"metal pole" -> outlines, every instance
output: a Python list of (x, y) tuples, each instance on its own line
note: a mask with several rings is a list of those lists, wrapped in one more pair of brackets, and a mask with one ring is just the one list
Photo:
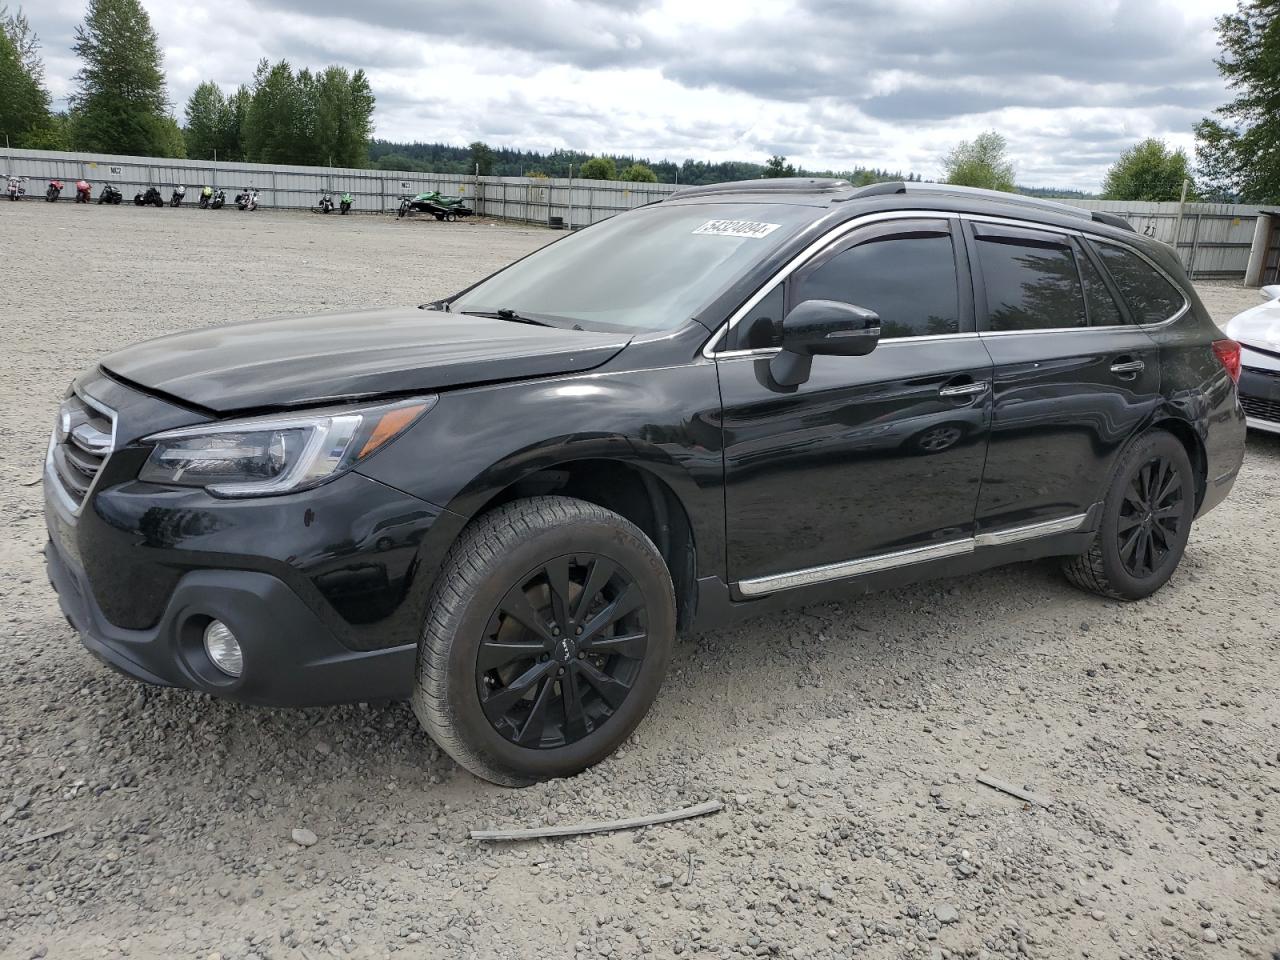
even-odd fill
[(568, 211), (567, 228), (572, 232), (573, 226), (572, 222), (573, 218), (573, 198), (572, 194), (573, 186), (573, 166), (571, 162), (569, 166), (568, 191)]
[(1194, 279), (1194, 266), (1197, 254), (1202, 214), (1197, 213), (1195, 219), (1190, 256), (1187, 266), (1187, 273), (1188, 277)]
[(1183, 182), (1181, 190), (1178, 213), (1175, 226), (1173, 245), (1180, 258), (1179, 246), (1181, 239), (1181, 228), (1183, 220), (1185, 203), (1190, 184), (1189, 178), (1185, 178)]

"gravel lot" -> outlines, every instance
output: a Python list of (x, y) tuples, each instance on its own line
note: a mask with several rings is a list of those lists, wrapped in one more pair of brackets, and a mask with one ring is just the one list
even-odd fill
[[(9, 533), (0, 543), (0, 582), (6, 608), (0, 677), (0, 956), (26, 958), (616, 957), (685, 955), (815, 957), (1280, 957), (1280, 671), (1276, 598), (1280, 551), (1280, 441), (1254, 435), (1234, 497), (1196, 527), (1180, 572), (1151, 601), (1123, 606), (1074, 591), (1044, 562), (777, 616), (684, 640), (655, 709), (625, 751), (581, 777), (514, 792), (464, 774), (427, 739), (403, 704), (273, 712), (135, 684), (108, 671), (85, 653), (59, 613), (38, 553), (45, 539), (38, 475), (56, 403), (72, 374), (120, 345), (174, 330), (272, 314), (423, 301), (446, 293), (551, 238), (544, 230), (382, 218), (0, 203), (6, 267), (0, 298), (5, 363), (0, 378), (0, 506)], [(509, 845), (475, 845), (466, 830), (640, 815), (714, 798), (726, 801), (723, 813), (638, 833)], [(1256, 299), (1254, 292), (1220, 284), (1203, 288), (1220, 322)], [(975, 783), (980, 770), (1035, 791), (1053, 804), (1034, 808)], [(295, 828), (315, 834), (307, 847), (290, 839)]]

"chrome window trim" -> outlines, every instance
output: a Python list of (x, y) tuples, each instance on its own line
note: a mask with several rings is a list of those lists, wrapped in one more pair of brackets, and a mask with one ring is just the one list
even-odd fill
[(1191, 304), (1183, 289), (1166, 271), (1140, 250), (1122, 241), (1087, 230), (1001, 216), (921, 209), (904, 209), (866, 214), (837, 225), (801, 251), (783, 266), (768, 280), (709, 337), (701, 352), (706, 359), (734, 359), (750, 356), (768, 356), (778, 353), (780, 348), (716, 351), (715, 346), (780, 283), (784, 281), (797, 269), (858, 228), (874, 223), (902, 219), (931, 219), (982, 222), (1073, 236), (1112, 245), (1138, 256), (1183, 295), (1184, 305), (1171, 317), (1162, 321), (1093, 327), (1047, 328), (1042, 330), (964, 332), (927, 338), (923, 337), (892, 338), (881, 343), (934, 339), (945, 337), (984, 336), (1018, 333), (1051, 333), (1077, 330), (1138, 329), (1159, 329), (1180, 320), (1190, 310)]
[(754, 598), (794, 588), (881, 572), (909, 565), (973, 553), (977, 548), (1000, 546), (1078, 530), (1088, 521), (1088, 512), (984, 533), (967, 538), (879, 554), (776, 574), (740, 580), (735, 584), (743, 597)]
[[(109, 459), (115, 448), (117, 427), (117, 413), (80, 390), (75, 390), (74, 395), (86, 405), (93, 408), (109, 419), (111, 426), (109, 446), (102, 456), (102, 464), (90, 483), (82, 501), (79, 505), (75, 504), (57, 474), (53, 464), (53, 455), (57, 440), (57, 428), (52, 431), (47, 449), (45, 463), (44, 486), (52, 485), (54, 492), (73, 517), (78, 517), (93, 495)], [(61, 414), (61, 404), (59, 404), (59, 417)]]

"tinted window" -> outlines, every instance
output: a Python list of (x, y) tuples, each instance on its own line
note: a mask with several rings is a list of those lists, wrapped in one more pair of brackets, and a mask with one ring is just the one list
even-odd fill
[(1109, 243), (1096, 243), (1092, 246), (1098, 252), (1137, 321), (1141, 323), (1153, 323), (1168, 320), (1184, 306), (1185, 298), (1182, 293), (1139, 256)]
[(986, 293), (989, 330), (1000, 331), (1084, 327), (1086, 323), (1084, 299), (1074, 255), (1069, 247), (983, 238), (977, 246)]
[(730, 349), (755, 349), (780, 346), (781, 342), (781, 324), (784, 307), (784, 284), (779, 284), (735, 325)]
[(957, 333), (960, 329), (957, 278), (952, 242), (949, 235), (921, 235), (877, 237), (836, 254), (803, 277), (793, 297), (795, 303), (809, 299), (825, 299), (855, 304), (875, 311), (881, 318), (882, 338), (906, 337)]
[(1088, 308), (1090, 326), (1112, 326), (1125, 324), (1125, 320), (1098, 270), (1089, 258), (1082, 253), (1078, 256)]

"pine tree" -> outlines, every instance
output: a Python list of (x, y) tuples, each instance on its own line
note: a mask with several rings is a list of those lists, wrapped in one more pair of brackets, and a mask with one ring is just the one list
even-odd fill
[(158, 38), (147, 13), (138, 0), (90, 0), (83, 25), (77, 27), (73, 49), (84, 62), (76, 77), (77, 88), (71, 99), (72, 137), (77, 150), (150, 156), (183, 156), (184, 152), (181, 132), (170, 115)]
[(54, 148), (62, 145), (58, 140), (58, 129), (49, 111), (50, 97), (43, 85), (43, 64), (39, 54), (39, 42), (21, 9), (10, 15), (6, 7), (0, 6), (0, 137), (7, 137), (9, 145), (19, 147)]

